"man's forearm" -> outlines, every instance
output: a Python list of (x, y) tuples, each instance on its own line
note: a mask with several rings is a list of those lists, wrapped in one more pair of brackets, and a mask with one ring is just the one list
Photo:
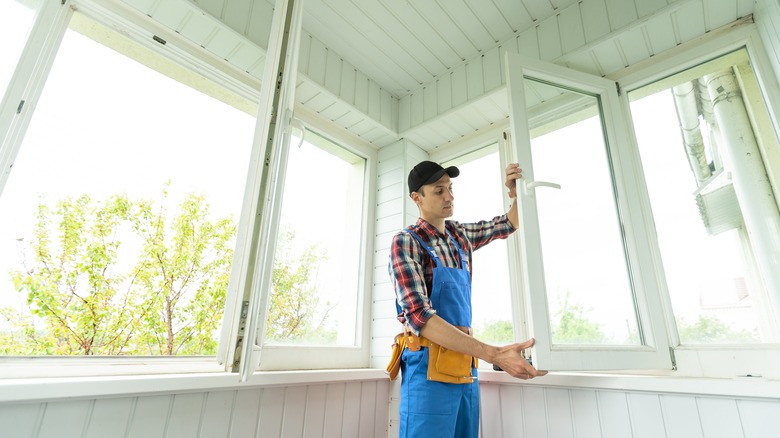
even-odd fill
[(471, 336), (466, 334), (437, 315), (433, 315), (422, 328), (420, 333), (427, 339), (448, 349), (454, 350), (477, 358), (492, 364), (499, 350), (498, 347), (493, 346), (484, 343)]
[(509, 211), (506, 214), (509, 221), (511, 222), (515, 229), (518, 229), (520, 224), (519, 219), (518, 206), (518, 202), (517, 198), (510, 198), (510, 202), (511, 202)]

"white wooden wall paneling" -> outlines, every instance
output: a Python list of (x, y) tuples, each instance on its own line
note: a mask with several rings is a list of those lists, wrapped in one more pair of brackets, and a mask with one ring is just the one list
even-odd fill
[(235, 391), (234, 398), (231, 411), (224, 413), (230, 417), (230, 436), (245, 437), (253, 437), (259, 435), (259, 426), (260, 420), (264, 417), (261, 413), (261, 401), (264, 395), (264, 390), (259, 388), (254, 388), (249, 390)]
[(626, 399), (626, 393), (614, 391), (598, 391), (597, 394), (603, 438), (619, 438), (631, 436), (631, 428)]
[(771, 401), (759, 400), (737, 400), (737, 404), (742, 425), (742, 429), (746, 438), (753, 438), (770, 437), (778, 431), (778, 418), (780, 418), (780, 399)]
[(228, 437), (231, 431), (230, 415), (225, 414), (232, 412), (234, 408), (234, 403), (237, 395), (235, 391), (214, 391), (206, 394), (205, 399), (201, 413), (202, 418), (199, 431), (199, 435), (203, 437), (212, 437), (217, 438), (224, 437)]
[(668, 437), (680, 437), (693, 438), (702, 437), (701, 427), (697, 410), (695, 398), (681, 395), (665, 395), (661, 398), (666, 427), (666, 432)]
[[(174, 396), (171, 393), (166, 395), (148, 396), (136, 398), (131, 406), (129, 429), (127, 435), (135, 437), (160, 437), (164, 436), (165, 427), (167, 423), (168, 415), (171, 403)], [(68, 430), (62, 424), (60, 431)], [(42, 434), (42, 438), (48, 435)]]
[(697, 407), (701, 420), (702, 432), (704, 437), (715, 436), (719, 434), (723, 436), (738, 437), (743, 436), (736, 400), (723, 398), (696, 398)]
[(569, 391), (561, 388), (548, 388), (546, 391), (546, 405), (549, 428), (548, 436), (563, 438), (574, 438), (574, 426), (572, 412), (572, 408)]
[(539, 46), (539, 59), (545, 61), (552, 62), (563, 54), (561, 43), (561, 30), (556, 16), (552, 19), (544, 20), (536, 26), (537, 34), (537, 39)]
[(631, 418), (632, 434), (634, 438), (652, 438), (662, 436), (665, 434), (664, 424), (659, 395), (658, 394), (630, 393), (628, 399), (628, 407)]
[(601, 436), (601, 425), (599, 415), (599, 407), (596, 392), (592, 390), (575, 389), (570, 391), (571, 395), (573, 419), (576, 438), (596, 438)]

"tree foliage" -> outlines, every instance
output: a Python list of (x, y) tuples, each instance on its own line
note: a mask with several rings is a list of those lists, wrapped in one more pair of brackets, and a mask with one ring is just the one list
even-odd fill
[[(13, 329), (3, 335), (2, 353), (36, 355), (130, 355), (214, 354), (216, 346), (214, 333), (221, 320), (232, 258), (235, 227), (232, 218), (209, 220), (209, 206), (201, 196), (190, 194), (185, 196), (178, 211), (172, 215), (167, 211), (168, 193), (165, 189), (159, 207), (147, 200), (133, 201), (121, 194), (99, 202), (85, 196), (60, 200), (53, 209), (41, 200), (38, 205), (33, 239), (30, 245), (33, 255), (31, 261), (24, 260), (21, 268), (11, 273), (15, 288), (26, 296), (28, 313), (6, 308), (1, 312)], [(127, 261), (127, 247), (137, 247), (137, 259)]]
[(681, 317), (678, 321), (678, 325), (679, 335), (682, 343), (689, 344), (705, 344), (718, 343), (722, 344), (731, 343), (752, 343), (761, 341), (756, 333), (750, 331), (734, 329), (715, 316), (700, 315), (694, 323), (689, 323)]
[(603, 332), (599, 324), (588, 319), (585, 314), (585, 310), (582, 305), (571, 301), (568, 292), (560, 308), (554, 315), (554, 323), (552, 327), (552, 338), (554, 343), (569, 344), (597, 344), (606, 342), (606, 336)]
[[(213, 355), (217, 347), (217, 332), (221, 323), (231, 269), (236, 226), (231, 216), (212, 220), (208, 203), (201, 195), (187, 194), (174, 211), (170, 211), (167, 184), (158, 203), (147, 200), (130, 200), (127, 196), (117, 195), (98, 201), (86, 196), (67, 198), (51, 206), (41, 199), (37, 208), (33, 237), (29, 243), (30, 260), (22, 259), (19, 268), (10, 272), (15, 288), (26, 297), (25, 309), (1, 308), (0, 315), (10, 329), (0, 331), (0, 355)], [(326, 329), (330, 303), (320, 303), (315, 282), (321, 256), (316, 246), (304, 245), (296, 250), (296, 235), (288, 229), (280, 237), (273, 275), (273, 288), (269, 313), (268, 336), (277, 341), (334, 341), (336, 332)]]
[(326, 327), (330, 312), (334, 306), (329, 302), (321, 303), (315, 285), (319, 265), (324, 258), (317, 245), (307, 245), (302, 248), (295, 248), (296, 237), (293, 230), (287, 228), (282, 231), (277, 246), (272, 283), (272, 289), (266, 331), (266, 339), (273, 341), (318, 343), (327, 343), (335, 340), (336, 334), (334, 330)]

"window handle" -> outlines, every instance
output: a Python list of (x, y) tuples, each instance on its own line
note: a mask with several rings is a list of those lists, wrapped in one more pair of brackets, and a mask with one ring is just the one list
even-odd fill
[(542, 181), (524, 181), (524, 194), (528, 196), (534, 196), (534, 191), (536, 187), (548, 187), (558, 189), (562, 188), (560, 184), (550, 182)]

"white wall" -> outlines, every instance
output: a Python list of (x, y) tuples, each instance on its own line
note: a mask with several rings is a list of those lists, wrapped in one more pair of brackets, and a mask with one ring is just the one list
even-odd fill
[(256, 386), (243, 389), (218, 389), (205, 391), (194, 388), (190, 391), (140, 395), (127, 394), (123, 395), (0, 403), (0, 437), (14, 438), (31, 437), (41, 438), (98, 437), (178, 438), (257, 437), (383, 437), (387, 435), (388, 391), (388, 380), (364, 380), (287, 386)]

